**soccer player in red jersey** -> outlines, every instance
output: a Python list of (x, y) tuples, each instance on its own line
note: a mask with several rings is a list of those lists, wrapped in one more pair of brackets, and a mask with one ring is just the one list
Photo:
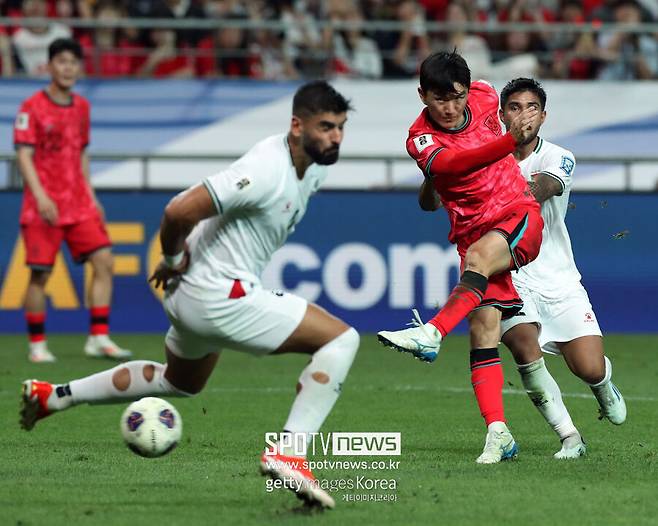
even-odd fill
[(25, 300), (25, 307), (29, 338), (29, 359), (33, 362), (51, 362), (56, 359), (48, 349), (44, 331), (46, 307), (45, 287), (52, 270), (61, 242), (65, 240), (76, 263), (90, 261), (93, 270), (88, 299), (91, 312), (90, 334), (83, 351), (89, 356), (125, 359), (131, 356), (130, 352), (120, 348), (108, 337), (108, 326), (112, 288), (112, 264), (111, 243), (104, 225), (104, 212), (89, 181), (89, 159), (85, 149), (89, 141), (90, 115), (89, 103), (82, 97), (72, 92), (81, 67), (82, 52), (79, 43), (70, 39), (58, 39), (49, 46), (49, 60), (50, 84), (23, 102), (15, 121), (14, 136), (18, 166), (25, 183), (24, 199), (20, 217), (21, 231), (26, 251), (26, 264), (32, 269)]
[(539, 206), (533, 196), (512, 155), (517, 145), (531, 139), (530, 124), (540, 117), (536, 109), (528, 108), (515, 117), (507, 133), (503, 134), (498, 115), (498, 95), (488, 82), (471, 82), (470, 71), (464, 59), (456, 53), (441, 52), (429, 56), (421, 65), (419, 95), (426, 107), (410, 128), (406, 147), (426, 177), (418, 197), (423, 210), (435, 210), (441, 205), (447, 210), (451, 226), (449, 240), (456, 244), (462, 261), (461, 279), (438, 314), (424, 325), (415, 311), (415, 326), (401, 331), (380, 331), (377, 336), (382, 343), (427, 362), (435, 361), (442, 339), (463, 319), (468, 316), (471, 344), (471, 379), (480, 410), (488, 429), (485, 447), (477, 462), (487, 464), (514, 457), (518, 448), (506, 425), (502, 400), (503, 374), (497, 347), (499, 342), (501, 317), (513, 316), (523, 305), (512, 284), (510, 271), (531, 262), (538, 255), (543, 224)]

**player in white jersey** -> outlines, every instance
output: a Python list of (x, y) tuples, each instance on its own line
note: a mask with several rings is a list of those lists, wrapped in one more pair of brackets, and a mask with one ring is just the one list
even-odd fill
[(540, 110), (531, 139), (517, 148), (514, 155), (536, 198), (542, 205), (542, 216), (544, 220), (543, 237), (539, 256), (532, 262), (513, 274), (513, 283), (524, 303), (522, 311), (517, 315), (502, 322), (502, 341), (512, 352), (528, 395), (562, 441), (562, 449), (555, 454), (555, 458), (577, 458), (586, 453), (585, 444), (564, 405), (559, 387), (546, 368), (541, 352), (562, 355), (571, 371), (589, 385), (600, 406), (600, 414), (615, 424), (622, 424), (626, 417), (625, 401), (611, 379), (611, 362), (604, 354), (601, 332), (586, 291), (581, 283), (581, 276), (575, 264), (565, 218), (567, 212), (575, 159), (572, 153), (539, 137), (538, 133), (545, 119), (546, 94), (540, 84), (532, 79), (520, 78), (509, 82), (502, 91), (500, 117), (507, 126), (518, 113), (529, 107), (535, 107)]
[[(323, 80), (302, 85), (294, 96), (291, 123), (288, 133), (265, 138), (225, 170), (173, 197), (165, 210), (159, 234), (164, 257), (150, 280), (166, 289), (164, 308), (172, 324), (165, 338), (166, 364), (135, 360), (88, 377), (58, 385), (29, 379), (23, 383), (21, 425), (29, 431), (40, 418), (82, 403), (104, 403), (138, 399), (145, 396), (191, 396), (201, 392), (214, 368), (222, 349), (228, 348), (260, 355), (294, 352), (313, 355), (296, 384), (298, 391), (283, 430), (302, 442), (318, 431), (336, 401), (359, 346), (359, 335), (354, 329), (321, 308), (291, 294), (263, 289), (259, 277), (275, 250), (282, 246), (306, 211), (309, 198), (317, 190), (327, 174), (326, 166), (337, 162), (350, 103)], [(334, 500), (320, 488), (303, 456), (295, 456), (306, 445), (295, 442), (295, 447), (271, 449), (261, 456), (261, 471), (277, 479), (307, 502), (333, 508)]]

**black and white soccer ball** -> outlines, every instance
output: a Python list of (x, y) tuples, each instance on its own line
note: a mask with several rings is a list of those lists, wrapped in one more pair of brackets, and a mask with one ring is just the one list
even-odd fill
[(120, 425), (123, 438), (129, 449), (138, 455), (150, 458), (161, 457), (174, 449), (180, 440), (182, 432), (182, 420), (176, 408), (167, 401), (154, 397), (146, 397), (130, 404), (123, 413)]

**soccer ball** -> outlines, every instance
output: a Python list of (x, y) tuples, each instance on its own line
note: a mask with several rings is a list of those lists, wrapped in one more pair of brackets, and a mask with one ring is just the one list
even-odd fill
[(128, 448), (140, 456), (152, 458), (163, 456), (175, 448), (180, 439), (182, 431), (182, 421), (180, 415), (173, 405), (166, 401), (155, 397), (146, 397), (130, 404), (123, 413), (120, 424), (123, 438)]

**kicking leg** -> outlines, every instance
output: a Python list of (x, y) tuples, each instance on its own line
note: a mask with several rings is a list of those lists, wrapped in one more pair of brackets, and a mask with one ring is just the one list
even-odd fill
[(506, 331), (502, 338), (503, 343), (509, 348), (515, 360), (522, 382), (527, 394), (540, 413), (555, 432), (562, 443), (562, 448), (553, 456), (558, 459), (577, 458), (585, 454), (586, 448), (581, 436), (574, 425), (567, 409), (563, 402), (560, 389), (558, 385), (546, 367), (541, 352), (538, 341), (539, 331), (535, 323), (521, 323)]
[(441, 341), (462, 320), (479, 305), (486, 293), (489, 277), (510, 268), (512, 260), (507, 240), (497, 232), (489, 232), (469, 247), (464, 258), (464, 271), (459, 282), (452, 291), (442, 309), (428, 323), (422, 324), (418, 319), (415, 327), (398, 331), (380, 331), (377, 336), (380, 342), (401, 352), (407, 352), (419, 359), (430, 363), (434, 361), (439, 351)]
[(563, 355), (568, 366), (573, 373), (589, 385), (600, 406), (600, 414), (614, 424), (619, 425), (625, 421), (627, 413), (625, 402), (619, 390), (611, 380), (612, 372), (612, 365), (609, 359), (604, 355), (603, 344), (603, 339), (599, 336), (590, 335), (581, 337), (565, 343), (558, 343), (559, 348)]

